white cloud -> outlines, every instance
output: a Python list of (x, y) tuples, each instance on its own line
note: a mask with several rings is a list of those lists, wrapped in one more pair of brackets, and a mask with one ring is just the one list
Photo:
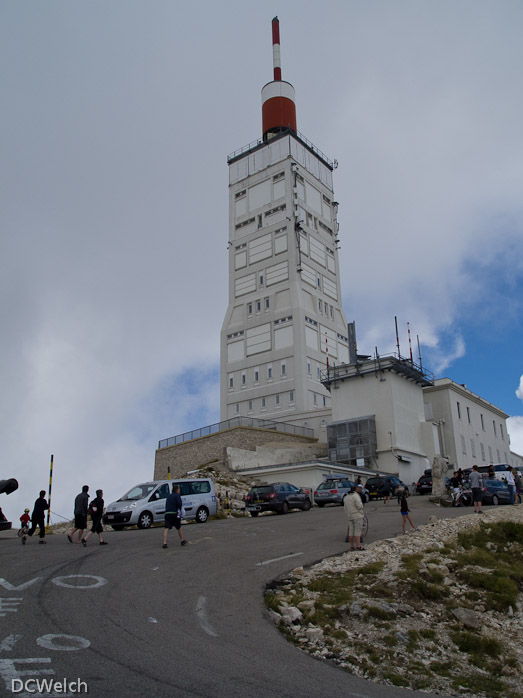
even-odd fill
[[(21, 491), (0, 501), (14, 519), (46, 487), (50, 453), (55, 454), (54, 510), (69, 516), (72, 499), (84, 483), (103, 488), (109, 500), (138, 479), (150, 477), (157, 440), (219, 420), (218, 391), (219, 331), (227, 303), (227, 154), (260, 136), (259, 90), (271, 78), (270, 18), (265, 7), (236, 2), (228, 16), (218, 4), (159, 3), (154, 14), (137, 4), (134, 13), (123, 12), (126, 2), (70, 8), (50, 0), (38, 10), (38, 33), (26, 29), (35, 18), (16, 3), (3, 7), (0, 34), (4, 130), (7, 136), (0, 167), (2, 230), (0, 238), (0, 385), (3, 462), (0, 477), (19, 476)], [(418, 334), (433, 370), (441, 371), (465, 353), (466, 337), (461, 324), (484, 316), (491, 327), (505, 318), (516, 327), (522, 299), (523, 219), (520, 197), (523, 163), (519, 116), (523, 110), (519, 70), (523, 61), (522, 8), (513, 3), (439, 2), (412, 10), (412, 3), (331, 1), (319, 15), (315, 6), (289, 1), (281, 10), (283, 76), (296, 84), (299, 130), (341, 165), (333, 174), (341, 224), (340, 272), (346, 315), (357, 321), (360, 352), (395, 350), (394, 315), (400, 320), (402, 354), (407, 355), (406, 321), (410, 321), (415, 355)], [(498, 278), (511, 281), (511, 288), (495, 286)]]
[(523, 456), (523, 416), (517, 416), (507, 419), (507, 426), (510, 436), (511, 445), (510, 446), (511, 451)]
[(522, 400), (523, 400), (523, 374), (520, 379), (520, 382), (518, 387), (515, 392), (517, 397)]

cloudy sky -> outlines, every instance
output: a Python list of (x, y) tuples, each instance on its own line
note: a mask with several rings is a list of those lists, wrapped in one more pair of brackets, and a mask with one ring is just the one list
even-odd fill
[(395, 349), (394, 316), (398, 315), (403, 353), (407, 353), (406, 323), (421, 340), (424, 364), (441, 377), (451, 377), (509, 413), (512, 449), (523, 454), (523, 92), (523, 4), (518, 0), (339, 0), (278, 2), (145, 0), (35, 1), (4, 0), (0, 5), (0, 86), (2, 98), (0, 177), (0, 424), (3, 461), (0, 477), (18, 477), (20, 491), (0, 500), (0, 505), (14, 521), (48, 483), (49, 457), (54, 453), (53, 520), (72, 516), (72, 499), (84, 483), (103, 488), (109, 502), (138, 481), (152, 476), (157, 440), (219, 420), (219, 332), (227, 304), (228, 176), (225, 156), (261, 136), (260, 89), (272, 79), (271, 18), (280, 17), (283, 77), (296, 86), (298, 129), (339, 165), (334, 177), (341, 229), (341, 278), (346, 316), (357, 323), (359, 351), (384, 353)]

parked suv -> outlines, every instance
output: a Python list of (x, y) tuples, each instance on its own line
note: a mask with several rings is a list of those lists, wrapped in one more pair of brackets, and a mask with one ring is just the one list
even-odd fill
[[(356, 483), (350, 480), (346, 480), (337, 478), (331, 478), (322, 482), (314, 492), (314, 501), (320, 508), (329, 503), (342, 504), (345, 497), (351, 490), (351, 488), (356, 486)], [(364, 486), (362, 489), (362, 495), (366, 502), (369, 501), (368, 491)]]
[(103, 524), (111, 525), (114, 530), (120, 530), (127, 526), (136, 525), (140, 528), (150, 528), (152, 524), (163, 522), (165, 514), (165, 501), (167, 496), (172, 490), (172, 484), (178, 484), (180, 488), (180, 495), (186, 513), (184, 517), (187, 520), (194, 519), (199, 523), (204, 523), (208, 517), (216, 514), (217, 506), (213, 481), (207, 478), (168, 480), (146, 482), (135, 486), (115, 502), (109, 504), (103, 517)]
[(432, 493), (432, 475), (422, 475), (419, 479), (416, 485), (416, 492), (421, 495), (428, 493)]
[(365, 486), (368, 490), (370, 499), (378, 499), (383, 497), (382, 489), (385, 482), (388, 481), (391, 496), (396, 496), (398, 488), (404, 488), (406, 496), (409, 496), (409, 491), (408, 486), (397, 477), (395, 476), (380, 476), (367, 479)]
[(251, 489), (246, 497), (246, 511), (250, 512), (251, 516), (256, 517), (260, 513), (266, 511), (274, 511), (280, 514), (286, 514), (291, 508), (299, 508), (307, 512), (311, 507), (311, 503), (308, 495), (303, 490), (289, 483), (283, 482), (279, 482), (266, 485), (260, 485)]

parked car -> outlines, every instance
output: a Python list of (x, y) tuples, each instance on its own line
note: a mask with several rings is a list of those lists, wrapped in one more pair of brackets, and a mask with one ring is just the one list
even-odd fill
[(419, 479), (416, 485), (416, 492), (421, 495), (429, 493), (432, 493), (432, 475), (422, 475)]
[[(320, 508), (327, 504), (332, 503), (342, 505), (345, 497), (351, 490), (351, 488), (356, 486), (356, 483), (350, 480), (346, 480), (337, 478), (330, 478), (323, 481), (314, 492), (314, 501)], [(368, 490), (363, 486), (362, 493), (365, 502), (369, 502)]]
[(246, 497), (246, 510), (254, 517), (265, 511), (274, 511), (280, 514), (286, 514), (290, 509), (297, 508), (307, 511), (311, 508), (311, 502), (308, 495), (304, 490), (286, 482), (277, 482), (272, 484), (262, 485), (251, 488)]
[(490, 504), (494, 505), (503, 504), (510, 504), (510, 491), (506, 484), (496, 479), (483, 479), (482, 503), (487, 505)]
[(189, 520), (194, 519), (199, 523), (204, 523), (209, 516), (213, 516), (218, 512), (213, 480), (206, 478), (186, 479), (154, 481), (145, 482), (135, 486), (115, 502), (109, 504), (103, 517), (103, 524), (111, 525), (114, 530), (120, 530), (127, 526), (136, 525), (140, 528), (149, 528), (155, 523), (164, 522), (166, 496), (172, 491), (172, 484), (179, 484), (183, 506), (186, 512), (184, 519)]
[(402, 488), (405, 490), (406, 496), (409, 496), (409, 490), (407, 485), (396, 476), (380, 476), (367, 479), (365, 486), (368, 490), (370, 499), (379, 499), (383, 497), (382, 488), (385, 482), (388, 481), (391, 496), (396, 496), (398, 488)]

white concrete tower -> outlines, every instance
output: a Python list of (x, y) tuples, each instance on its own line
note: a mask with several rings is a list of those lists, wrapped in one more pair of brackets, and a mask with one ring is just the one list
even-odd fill
[(291, 423), (312, 428), (320, 441), (326, 441), (326, 424), (331, 421), (330, 395), (320, 382), (320, 370), (349, 360), (347, 322), (342, 308), (339, 276), (337, 206), (333, 195), (332, 174), (334, 164), (297, 130), (293, 85), (281, 80), (279, 22), (275, 17), (272, 22), (274, 69), (274, 79), (262, 88), (262, 138), (229, 156), (229, 303), (221, 331), (221, 421), (241, 416)]

